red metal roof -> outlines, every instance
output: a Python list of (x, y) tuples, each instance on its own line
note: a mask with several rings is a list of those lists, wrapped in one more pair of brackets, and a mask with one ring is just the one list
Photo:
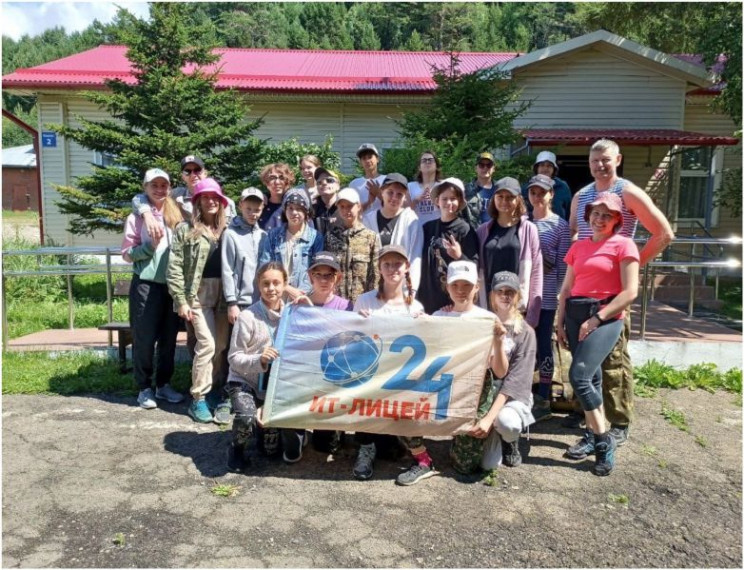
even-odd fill
[(549, 146), (561, 144), (572, 146), (588, 146), (601, 138), (607, 138), (624, 145), (664, 145), (704, 146), (735, 145), (740, 141), (736, 137), (717, 136), (694, 132), (666, 129), (529, 129), (521, 131), (522, 136), (533, 146)]
[[(217, 65), (208, 67), (208, 71), (220, 68), (217, 87), (253, 91), (324, 92), (365, 93), (374, 92), (397, 93), (430, 93), (437, 87), (431, 77), (433, 64), (441, 68), (449, 63), (449, 55), (443, 52), (345, 51), (269, 49), (239, 49), (223, 48), (214, 51), (222, 56)], [(100, 46), (90, 50), (28, 69), (19, 69), (3, 77), (3, 88), (23, 88), (94, 89), (103, 87), (105, 79), (116, 78), (133, 83), (130, 63), (126, 57), (126, 46)], [(460, 71), (467, 73), (477, 69), (490, 67), (517, 57), (520, 53), (460, 53)]]

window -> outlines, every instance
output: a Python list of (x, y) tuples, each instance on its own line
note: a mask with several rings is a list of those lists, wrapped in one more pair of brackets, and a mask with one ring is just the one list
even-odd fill
[[(697, 220), (704, 222), (706, 217), (708, 181), (712, 166), (713, 170), (713, 192), (717, 190), (721, 183), (720, 168), (722, 161), (722, 150), (715, 147), (688, 148), (681, 153), (679, 162), (680, 166), (679, 198), (677, 216), (678, 220)], [(716, 226), (718, 217), (718, 208), (714, 208), (711, 214), (711, 225)], [(713, 157), (713, 165), (710, 164)]]
[(115, 165), (117, 157), (114, 154), (106, 152), (94, 151), (94, 156), (93, 163), (98, 166), (105, 167)]

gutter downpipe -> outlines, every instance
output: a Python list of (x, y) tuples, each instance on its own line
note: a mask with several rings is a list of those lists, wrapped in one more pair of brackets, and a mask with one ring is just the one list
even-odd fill
[(2, 116), (6, 118), (31, 134), (33, 139), (33, 145), (36, 158), (36, 175), (38, 190), (39, 223), (40, 237), (40, 246), (44, 245), (43, 205), (43, 196), (41, 180), (41, 159), (39, 143), (39, 135), (38, 131), (5, 109), (2, 109)]

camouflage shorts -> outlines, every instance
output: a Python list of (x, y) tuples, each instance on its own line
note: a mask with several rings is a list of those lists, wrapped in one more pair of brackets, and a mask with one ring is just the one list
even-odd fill
[[(486, 439), (480, 439), (465, 435), (458, 435), (453, 438), (450, 455), (453, 466), (458, 473), (469, 474), (480, 471)], [(501, 388), (502, 381), (494, 379), (491, 371), (487, 370), (477, 412), (477, 418), (481, 418), (487, 414)]]

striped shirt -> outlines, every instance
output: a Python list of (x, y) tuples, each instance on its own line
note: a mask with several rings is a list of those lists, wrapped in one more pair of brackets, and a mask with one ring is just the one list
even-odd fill
[[(578, 193), (578, 201), (576, 213), (579, 240), (591, 237), (593, 233), (589, 224), (584, 218), (584, 214), (586, 206), (595, 200), (598, 194), (595, 183), (594, 182), (581, 189)], [(623, 200), (622, 204), (623, 224), (619, 234), (626, 237), (634, 238), (637, 227), (637, 217), (628, 210)], [(616, 194), (623, 199), (623, 190), (628, 181), (622, 178), (618, 178), (615, 184), (609, 191)]]
[(531, 220), (537, 227), (543, 260), (543, 284), (541, 309), (550, 310), (557, 310), (557, 296), (565, 275), (566, 267), (564, 259), (571, 244), (571, 237), (568, 223), (556, 213), (552, 212), (549, 216), (539, 220)]

